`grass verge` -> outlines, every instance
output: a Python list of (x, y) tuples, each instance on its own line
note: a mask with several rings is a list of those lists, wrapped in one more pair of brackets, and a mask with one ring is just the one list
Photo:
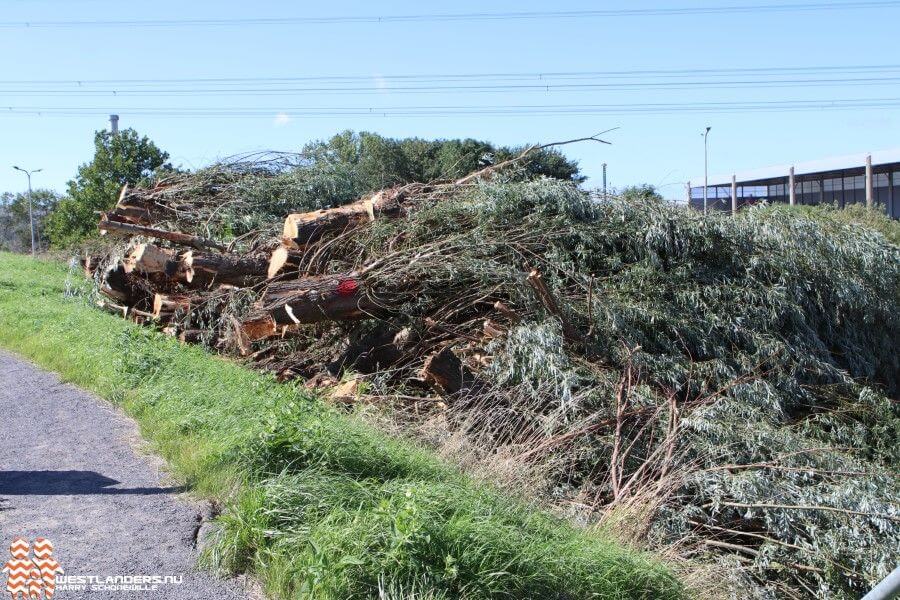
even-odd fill
[(470, 480), (418, 447), (383, 435), (293, 387), (91, 308), (82, 298), (65, 298), (66, 287), (81, 284), (61, 265), (0, 252), (0, 345), (119, 405), (138, 421), (143, 433), (189, 487), (224, 506), (209, 561), (227, 572), (254, 572), (272, 597), (329, 599), (370, 598), (679, 598), (684, 593), (678, 581), (659, 563), (497, 493), (488, 486)]

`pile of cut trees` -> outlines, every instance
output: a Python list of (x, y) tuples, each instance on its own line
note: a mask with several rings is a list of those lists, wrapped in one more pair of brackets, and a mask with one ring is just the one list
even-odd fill
[[(370, 265), (338, 274), (321, 268), (321, 256), (331, 242), (372, 221), (403, 215), (424, 197), (435, 198), (469, 180), (440, 185), (414, 184), (379, 191), (344, 206), (286, 215), (281, 238), (272, 237), (238, 251), (224, 242), (171, 228), (185, 207), (173, 208), (165, 199), (165, 182), (151, 188), (123, 188), (115, 208), (102, 214), (98, 224), (101, 235), (122, 239), (118, 252), (104, 257), (90, 256), (83, 258), (84, 271), (97, 282), (99, 307), (142, 324), (155, 326), (187, 343), (202, 343), (217, 350), (246, 357), (259, 367), (274, 371), (281, 380), (300, 376), (318, 383), (334, 383), (345, 367), (352, 366), (356, 372), (376, 372), (401, 364), (416, 364), (415, 380), (423, 387), (448, 395), (466, 391), (477, 381), (474, 374), (446, 345), (446, 335), (424, 340), (401, 326), (391, 326), (385, 317), (390, 311), (380, 304), (367, 281)], [(317, 355), (297, 340), (305, 337), (307, 346), (321, 346), (328, 337), (340, 338), (327, 355)], [(353, 323), (376, 321), (377, 326), (354, 330)], [(498, 335), (496, 322), (485, 330)]]

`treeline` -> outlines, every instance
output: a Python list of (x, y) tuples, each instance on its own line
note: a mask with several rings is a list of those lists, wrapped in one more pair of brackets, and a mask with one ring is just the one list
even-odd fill
[[(509, 159), (526, 148), (501, 146), (474, 139), (451, 139), (429, 140), (418, 138), (395, 139), (368, 132), (345, 131), (327, 139), (306, 144), (291, 164), (293, 169), (327, 175), (328, 185), (316, 186), (319, 202), (324, 206), (336, 205), (369, 191), (406, 183), (456, 179), (479, 168)], [(113, 207), (123, 186), (143, 185), (175, 173), (184, 172), (169, 163), (169, 155), (151, 140), (132, 129), (125, 129), (115, 135), (106, 131), (95, 132), (93, 160), (80, 166), (76, 175), (68, 184), (65, 195), (44, 189), (35, 190), (33, 195), (36, 244), (39, 249), (70, 247), (96, 234), (97, 214)], [(0, 249), (29, 252), (31, 233), (27, 193), (0, 195)], [(576, 164), (554, 148), (537, 153), (511, 177), (522, 180), (541, 176), (576, 182), (584, 181)]]

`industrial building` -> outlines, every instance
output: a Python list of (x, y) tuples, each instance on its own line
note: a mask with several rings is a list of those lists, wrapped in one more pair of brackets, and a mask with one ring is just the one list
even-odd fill
[[(710, 176), (708, 180), (707, 206), (711, 210), (734, 210), (764, 201), (806, 205), (831, 204), (842, 208), (850, 204), (860, 203), (880, 208), (893, 218), (900, 218), (900, 149), (771, 167), (725, 175)], [(704, 200), (703, 176), (688, 183), (690, 205), (702, 211)]]

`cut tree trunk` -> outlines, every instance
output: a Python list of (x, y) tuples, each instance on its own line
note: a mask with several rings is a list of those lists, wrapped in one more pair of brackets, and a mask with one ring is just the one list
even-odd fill
[(242, 321), (238, 335), (251, 342), (278, 336), (278, 326), (273, 318), (268, 314), (264, 314)]
[(135, 245), (122, 261), (122, 265), (126, 273), (134, 271), (145, 274), (158, 273), (163, 273), (171, 277), (176, 273), (178, 264), (174, 250), (160, 248), (152, 244), (141, 243)]
[(361, 278), (357, 274), (341, 275), (306, 277), (298, 280), (273, 283), (268, 286), (262, 299), (256, 303), (254, 314), (241, 323), (240, 331), (250, 342), (282, 335), (301, 324), (312, 324), (330, 320), (350, 321), (368, 318), (379, 308), (366, 294)]
[(170, 241), (176, 244), (195, 248), (199, 250), (213, 249), (223, 251), (227, 249), (222, 244), (196, 236), (180, 232), (174, 232), (113, 220), (111, 214), (103, 213), (98, 227), (102, 233), (112, 233), (123, 236), (141, 235)]
[(148, 309), (152, 303), (153, 293), (148, 282), (127, 273), (122, 265), (104, 271), (99, 290), (102, 294), (120, 304), (139, 309)]
[(185, 282), (209, 285), (216, 284), (226, 284), (241, 287), (250, 287), (266, 280), (269, 260), (262, 256), (236, 257), (232, 255), (215, 253), (197, 253), (189, 251), (182, 254), (180, 272)]
[(448, 346), (440, 351), (426, 358), (420, 373), (421, 378), (427, 383), (435, 387), (445, 395), (453, 395), (472, 392), (483, 387), (476, 377), (458, 358)]
[(177, 256), (175, 251), (159, 247), (152, 244), (136, 244), (123, 261), (123, 266), (127, 272), (136, 271), (143, 274), (164, 274), (167, 278), (190, 284), (194, 287), (226, 284), (238, 287), (250, 287), (266, 279), (266, 273), (268, 262), (265, 257), (239, 257), (227, 254), (186, 251)]
[(308, 277), (293, 281), (274, 283), (267, 288), (260, 307), (262, 311), (270, 315), (277, 325), (289, 325), (315, 323), (329, 320), (348, 321), (369, 318), (378, 307), (368, 296), (362, 281), (356, 273)]
[(370, 197), (343, 206), (304, 213), (287, 215), (283, 230), (283, 243), (290, 248), (302, 248), (329, 233), (337, 233), (365, 222), (372, 221), (381, 216), (394, 216), (399, 214), (403, 195), (402, 188), (383, 190)]
[(170, 317), (178, 311), (186, 312), (190, 310), (192, 303), (192, 297), (187, 295), (170, 295), (157, 293), (154, 297), (153, 306), (153, 315), (155, 318)]
[(86, 278), (92, 278), (100, 263), (100, 258), (95, 256), (85, 255), (79, 261), (83, 269)]
[(303, 256), (302, 252), (295, 251), (282, 243), (273, 251), (269, 260), (267, 271), (267, 277), (270, 279), (280, 275), (286, 274), (299, 271), (300, 264), (302, 263)]

